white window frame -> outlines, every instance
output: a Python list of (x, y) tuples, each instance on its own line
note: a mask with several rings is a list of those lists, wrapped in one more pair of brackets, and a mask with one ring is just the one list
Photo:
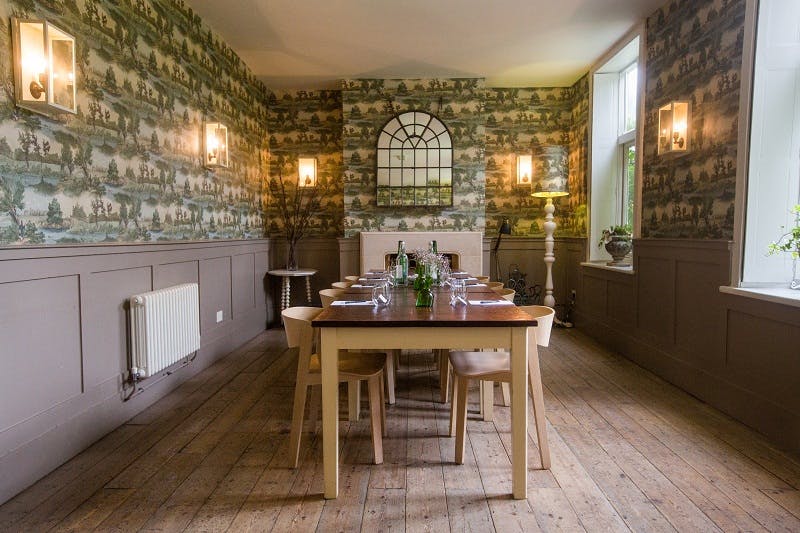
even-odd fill
[[(791, 261), (784, 258), (775, 258), (779, 261), (784, 259), (787, 278), (786, 282), (766, 279), (760, 281), (750, 261), (750, 273), (745, 273), (746, 254), (755, 253), (766, 253), (765, 243), (757, 243), (747, 248), (748, 198), (749, 189), (748, 184), (751, 173), (751, 149), (758, 149), (754, 139), (751, 139), (751, 129), (760, 121), (752, 116), (754, 101), (754, 76), (756, 72), (756, 40), (759, 2), (755, 0), (747, 0), (745, 14), (743, 60), (740, 101), (740, 124), (738, 140), (737, 170), (731, 286), (721, 288), (723, 291), (766, 300), (800, 306), (800, 294), (787, 288), (788, 280), (791, 276)], [(776, 200), (786, 200), (786, 195), (800, 188), (800, 176), (789, 177), (790, 172), (781, 191), (776, 191)], [(777, 226), (774, 230), (776, 239), (781, 230)], [(787, 211), (787, 223), (791, 223), (790, 217)], [(750, 223), (757, 223), (751, 215)], [(800, 197), (789, 203), (800, 202)]]
[[(644, 25), (639, 24), (618, 41), (590, 70), (589, 168), (588, 173), (589, 195), (589, 244), (587, 251), (588, 261), (605, 261), (611, 258), (602, 247), (597, 247), (603, 228), (630, 222), (636, 236), (640, 235), (642, 146), (645, 60)], [(625, 119), (625, 75), (635, 66), (637, 70), (637, 94), (635, 112), (636, 127), (628, 132), (622, 131)], [(627, 195), (625, 148), (633, 142), (636, 150), (634, 185), (634, 212), (632, 221), (626, 221), (627, 204), (625, 200)]]

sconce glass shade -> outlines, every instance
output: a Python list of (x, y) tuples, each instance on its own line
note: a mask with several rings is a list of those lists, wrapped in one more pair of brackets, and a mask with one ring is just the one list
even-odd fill
[(568, 180), (568, 152), (566, 146), (556, 145), (540, 146), (537, 150), (536, 172), (533, 177), (532, 196), (537, 197), (550, 198), (569, 195)]
[(517, 155), (517, 185), (530, 186), (532, 178), (532, 155)]
[(659, 108), (659, 127), (658, 154), (661, 155), (672, 153), (686, 153), (689, 148), (689, 138), (688, 134), (689, 116), (689, 103), (685, 101), (674, 101)]
[(298, 160), (298, 185), (301, 187), (315, 187), (317, 180), (317, 162), (316, 158), (310, 157), (300, 157)]
[(15, 99), (18, 106), (46, 115), (58, 113), (77, 113), (75, 73), (75, 38), (71, 35), (44, 20), (23, 20), (12, 16), (12, 34), (14, 67)]
[(204, 126), (204, 133), (203, 137), (204, 145), (204, 166), (208, 168), (227, 168), (229, 164), (228, 151), (228, 129), (224, 124), (217, 122), (207, 122)]

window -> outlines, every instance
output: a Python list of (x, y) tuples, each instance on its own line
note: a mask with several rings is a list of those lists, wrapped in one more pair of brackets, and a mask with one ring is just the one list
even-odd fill
[[(592, 98), (591, 187), (591, 211), (590, 242), (598, 242), (603, 229), (617, 225), (636, 226), (637, 150), (638, 134), (637, 121), (641, 89), (639, 82), (639, 36), (634, 36), (620, 47), (610, 52), (592, 74)], [(608, 259), (608, 254), (601, 248), (590, 246), (590, 260)]]
[(800, 170), (798, 162), (800, 151), (800, 66), (796, 58), (800, 55), (800, 35), (797, 31), (797, 22), (800, 18), (800, 3), (771, 0), (761, 0), (758, 9), (750, 130), (749, 161), (747, 165), (746, 214), (744, 221), (744, 255), (742, 263), (741, 282), (742, 287), (787, 286), (792, 277), (792, 260), (788, 252), (767, 256), (768, 245), (794, 224), (791, 208), (800, 202)]
[(452, 146), (450, 134), (445, 125), (436, 117), (428, 113), (420, 111), (409, 111), (397, 115), (388, 121), (379, 135), (377, 145), (377, 206), (452, 206)]

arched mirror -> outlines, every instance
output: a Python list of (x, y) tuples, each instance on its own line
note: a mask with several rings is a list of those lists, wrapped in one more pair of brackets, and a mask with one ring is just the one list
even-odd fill
[(452, 188), (452, 169), (453, 151), (450, 133), (444, 123), (432, 114), (421, 111), (409, 111), (396, 115), (385, 124), (379, 135), (377, 143), (377, 206), (453, 206)]

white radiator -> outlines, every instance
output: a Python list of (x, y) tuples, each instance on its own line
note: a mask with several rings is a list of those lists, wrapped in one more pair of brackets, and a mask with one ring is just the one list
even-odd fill
[(130, 300), (131, 352), (131, 374), (139, 379), (151, 376), (173, 364), (190, 354), (199, 350), (200, 346), (199, 315), (199, 289), (197, 283), (188, 283), (132, 296)]

